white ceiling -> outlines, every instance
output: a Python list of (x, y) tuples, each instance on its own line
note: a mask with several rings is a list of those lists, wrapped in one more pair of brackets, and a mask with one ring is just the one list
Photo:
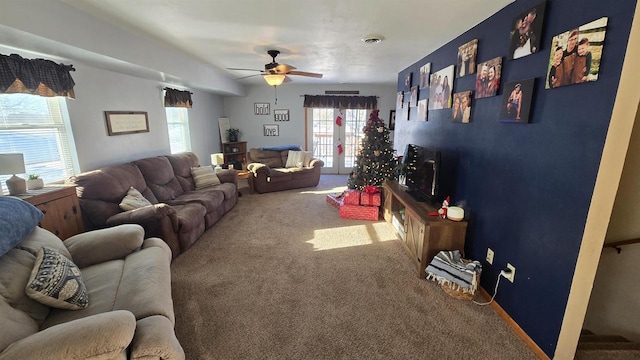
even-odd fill
[[(234, 78), (250, 75), (256, 72), (225, 70), (229, 67), (261, 70), (271, 59), (267, 53), (268, 49), (281, 50), (276, 62), (292, 65), (301, 71), (324, 73), (323, 80), (297, 76), (290, 77), (295, 83), (358, 84), (396, 84), (398, 72), (440, 47), (501, 9), (514, 0), (272, 0), (268, 1), (246, 0), (62, 0), (63, 2), (120, 27), (158, 40), (222, 70)], [(376, 44), (365, 44), (360, 38), (370, 34), (383, 35), (386, 41)], [(247, 84), (264, 82), (259, 76), (240, 81)]]

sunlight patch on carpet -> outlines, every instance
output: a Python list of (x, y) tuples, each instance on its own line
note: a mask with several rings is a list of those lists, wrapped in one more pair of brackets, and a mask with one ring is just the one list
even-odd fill
[(392, 241), (397, 239), (395, 235), (387, 224), (383, 222), (372, 222), (372, 223), (322, 229), (315, 230), (313, 238), (306, 242), (313, 245), (315, 251), (328, 250), (342, 248), (370, 245), (383, 242)]

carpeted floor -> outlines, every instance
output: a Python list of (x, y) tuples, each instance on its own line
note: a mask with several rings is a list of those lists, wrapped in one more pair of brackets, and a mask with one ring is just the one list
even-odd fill
[(339, 218), (337, 210), (325, 202), (325, 194), (344, 190), (347, 176), (323, 175), (319, 187), (266, 194), (250, 194), (245, 187), (237, 206), (218, 223), (206, 232), (192, 248), (172, 263), (172, 279), (177, 335), (189, 359), (537, 359), (534, 355), (493, 310), (449, 297), (434, 283), (418, 279), (416, 269), (385, 221), (374, 222)]

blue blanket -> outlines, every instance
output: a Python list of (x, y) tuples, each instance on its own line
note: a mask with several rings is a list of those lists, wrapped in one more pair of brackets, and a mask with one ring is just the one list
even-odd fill
[(282, 151), (287, 150), (299, 150), (301, 149), (299, 145), (290, 144), (288, 145), (284, 145), (265, 147), (261, 147), (260, 150)]
[(27, 235), (32, 231), (43, 218), (43, 213), (34, 206), (27, 202), (17, 198), (8, 196), (0, 196), (0, 256), (2, 256), (16, 245)]

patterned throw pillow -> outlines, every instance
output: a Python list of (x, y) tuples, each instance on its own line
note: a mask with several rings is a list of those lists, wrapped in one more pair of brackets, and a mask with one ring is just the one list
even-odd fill
[(303, 151), (297, 151), (289, 150), (288, 155), (285, 167), (288, 168), (296, 168), (303, 167), (304, 163), (304, 158), (305, 156)]
[(195, 183), (196, 190), (198, 190), (220, 184), (221, 183), (218, 177), (213, 170), (212, 166), (202, 166), (198, 167), (191, 167), (191, 173)]
[(119, 205), (120, 209), (127, 211), (136, 209), (151, 205), (152, 205), (138, 190), (131, 186), (126, 195), (123, 199)]
[(51, 249), (42, 247), (38, 252), (35, 263), (26, 287), (26, 294), (31, 298), (43, 304), (56, 308), (71, 310), (78, 310), (86, 308), (89, 302), (88, 294), (79, 269), (74, 263), (63, 255)]

